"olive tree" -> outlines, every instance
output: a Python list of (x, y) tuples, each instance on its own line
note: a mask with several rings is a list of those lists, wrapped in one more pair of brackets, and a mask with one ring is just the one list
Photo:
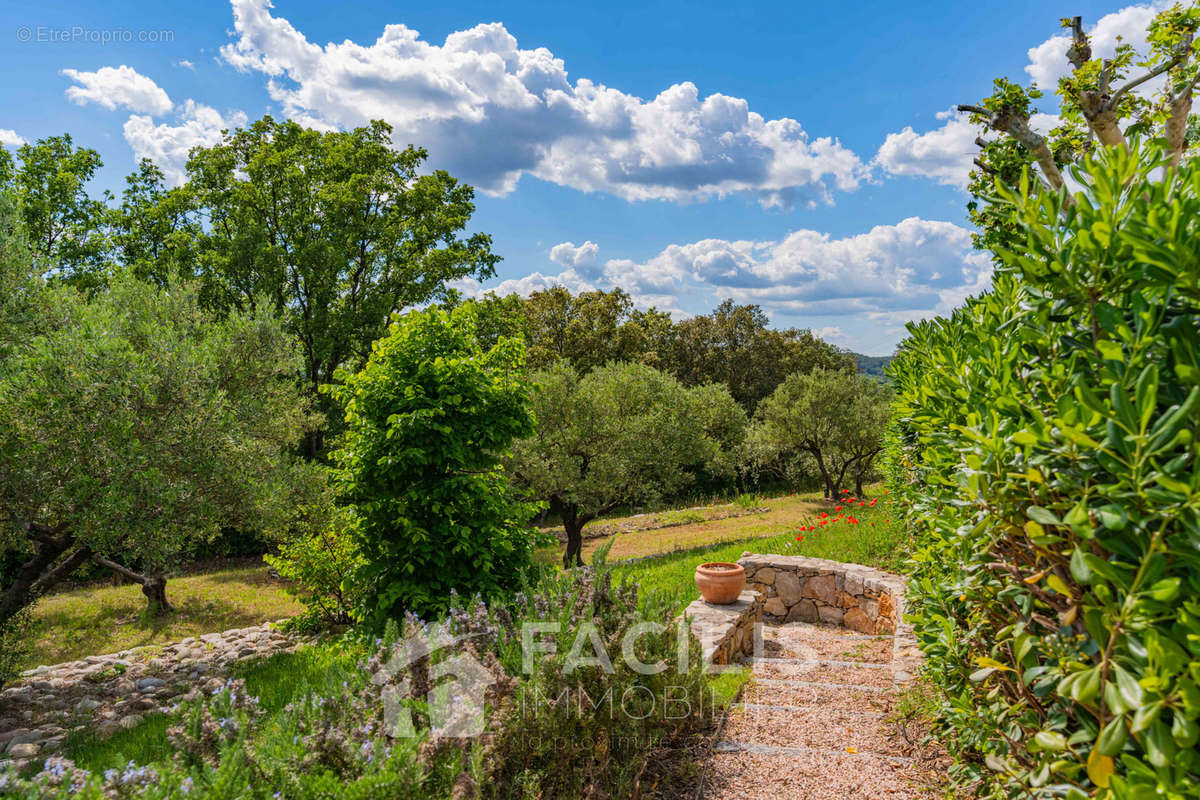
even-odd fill
[(686, 389), (677, 379), (644, 364), (610, 363), (581, 377), (573, 366), (561, 361), (549, 369), (534, 374), (534, 411), (537, 421), (537, 432), (516, 444), (509, 468), (516, 481), (535, 497), (546, 500), (562, 520), (568, 538), (563, 560), (565, 568), (582, 564), (582, 526), (624, 503), (643, 501), (675, 491), (693, 480), (698, 470), (719, 462), (719, 444), (705, 429), (707, 419), (716, 434), (722, 420), (701, 414), (701, 393)]
[(269, 312), (236, 312), (216, 321), (200, 308), (196, 292), (183, 285), (166, 291), (121, 274), (91, 299), (68, 286), (48, 287), (34, 275), (24, 285), (58, 321), (10, 344), (0, 366), (0, 549), (20, 556), (20, 565), (0, 588), (0, 625), (87, 561), (98, 563), (139, 583), (153, 612), (170, 608), (165, 591), (167, 571), (192, 545), (215, 537), (226, 526), (254, 527), (269, 532), (288, 526), (319, 477), (286, 454), (300, 440), (309, 415), (295, 385), (296, 354), (292, 341)]
[(888, 418), (889, 391), (886, 385), (868, 376), (845, 372), (818, 369), (810, 373), (792, 373), (759, 407), (755, 434), (752, 438), (760, 447), (794, 463), (795, 457), (807, 454), (815, 463), (824, 486), (825, 498), (837, 498), (847, 474), (853, 476), (857, 493), (861, 493), (863, 479), (882, 447), (882, 434)]

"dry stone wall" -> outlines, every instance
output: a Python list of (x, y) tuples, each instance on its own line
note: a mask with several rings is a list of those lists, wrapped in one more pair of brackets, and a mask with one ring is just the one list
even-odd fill
[(758, 591), (743, 591), (736, 602), (725, 604), (711, 604), (701, 599), (694, 600), (683, 612), (683, 616), (689, 620), (692, 630), (700, 641), (704, 659), (712, 665), (721, 666), (730, 664), (742, 656), (751, 656), (754, 652), (757, 627), (763, 620), (763, 597)]
[(801, 556), (745, 553), (739, 561), (747, 574), (747, 588), (759, 592), (764, 598), (763, 613), (768, 624), (799, 621), (840, 625), (868, 635), (894, 635), (893, 669), (895, 680), (902, 683), (911, 679), (922, 659), (912, 627), (903, 621), (906, 581), (902, 576), (861, 565)]

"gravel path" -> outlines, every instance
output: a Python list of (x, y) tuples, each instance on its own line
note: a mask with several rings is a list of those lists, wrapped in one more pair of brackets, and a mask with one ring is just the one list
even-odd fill
[(705, 773), (702, 797), (706, 800), (885, 800), (931, 800), (942, 795), (935, 786), (938, 764), (910, 742), (889, 716), (897, 692), (891, 673), (892, 636), (866, 636), (848, 630), (802, 623), (764, 627), (764, 658), (752, 659), (754, 676), (741, 701), (730, 713)]

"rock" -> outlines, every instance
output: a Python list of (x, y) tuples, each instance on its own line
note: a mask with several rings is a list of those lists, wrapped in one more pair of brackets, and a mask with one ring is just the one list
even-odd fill
[(154, 677), (147, 677), (137, 681), (137, 688), (141, 691), (149, 691), (164, 686), (166, 682), (160, 678)]
[(754, 575), (755, 582), (767, 585), (772, 585), (776, 578), (776, 570), (772, 568), (767, 567), (758, 570)]
[(842, 624), (844, 616), (844, 612), (840, 609), (834, 607), (822, 606), (818, 608), (818, 613), (821, 621), (832, 624), (838, 625)]
[(856, 597), (843, 591), (837, 591), (837, 606), (844, 609), (853, 608), (858, 607), (858, 602)]
[(854, 595), (861, 595), (864, 590), (864, 583), (862, 575), (850, 572), (845, 574), (843, 584), (844, 590), (848, 593)]
[(120, 728), (126, 729), (130, 729), (135, 727), (143, 721), (143, 717), (138, 714), (131, 714), (123, 717), (117, 723)]
[(74, 706), (74, 710), (79, 713), (87, 713), (100, 707), (101, 703), (96, 699), (89, 697), (84, 697)]
[(836, 604), (837, 592), (835, 576), (831, 575), (822, 575), (806, 579), (803, 589), (803, 597), (816, 599), (827, 605), (832, 606)]
[(40, 745), (32, 743), (24, 743), (20, 744), (11, 744), (6, 752), (7, 756), (13, 759), (30, 759), (36, 757), (40, 750)]
[(786, 622), (802, 621), (807, 622), (814, 622), (818, 620), (819, 616), (817, 607), (813, 601), (805, 599), (801, 601), (791, 608), (787, 616)]
[(843, 619), (843, 624), (847, 627), (862, 633), (871, 634), (875, 634), (875, 621), (869, 618), (866, 613), (859, 608), (851, 608), (845, 612)]
[(781, 598), (784, 604), (789, 607), (796, 604), (802, 597), (802, 586), (799, 577), (793, 573), (784, 571), (776, 573), (775, 584), (779, 598)]
[(773, 597), (766, 600), (763, 609), (766, 614), (778, 617), (782, 617), (788, 615), (788, 608), (779, 597)]

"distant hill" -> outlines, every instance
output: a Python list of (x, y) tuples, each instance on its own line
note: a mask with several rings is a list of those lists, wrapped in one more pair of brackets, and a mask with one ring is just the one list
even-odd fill
[(893, 360), (893, 356), (870, 356), (854, 353), (857, 363), (858, 372), (879, 377), (884, 377), (884, 368)]

